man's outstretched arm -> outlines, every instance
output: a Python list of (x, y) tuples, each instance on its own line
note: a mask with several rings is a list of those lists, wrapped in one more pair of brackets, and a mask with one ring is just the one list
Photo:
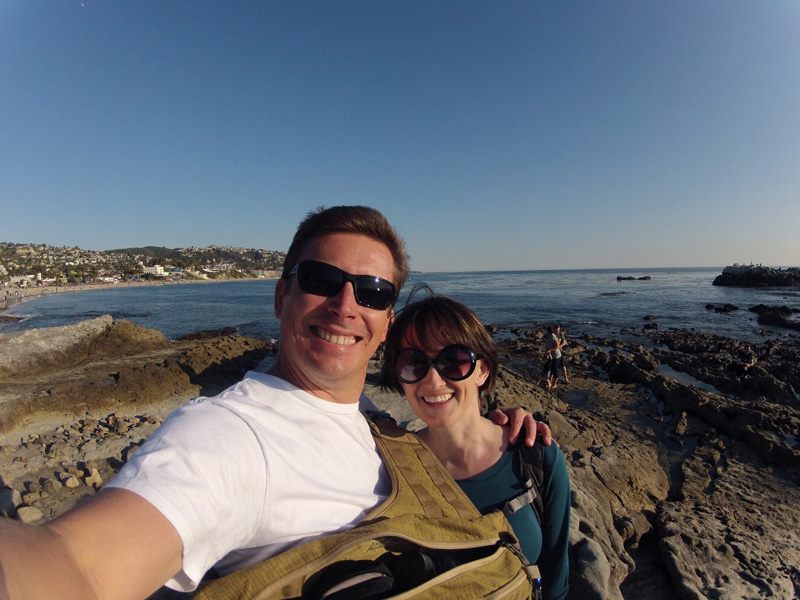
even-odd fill
[(176, 529), (154, 506), (133, 492), (120, 489), (108, 489), (49, 523), (39, 526), (31, 526), (7, 519), (0, 519), (0, 598), (14, 600), (54, 597), (69, 599), (141, 599), (152, 593), (181, 569), (182, 543)]

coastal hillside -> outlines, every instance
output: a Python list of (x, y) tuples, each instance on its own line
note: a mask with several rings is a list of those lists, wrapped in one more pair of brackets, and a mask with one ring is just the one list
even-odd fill
[[(800, 595), (800, 446), (796, 437), (800, 426), (800, 343), (790, 334), (752, 346), (755, 365), (744, 370), (747, 346), (737, 340), (683, 330), (644, 330), (652, 343), (647, 347), (617, 339), (582, 336), (567, 346), (570, 383), (548, 392), (537, 385), (543, 358), (541, 329), (494, 326), (503, 365), (492, 405), (528, 407), (551, 426), (566, 457), (572, 480), (571, 598), (791, 598)], [(69, 326), (0, 336), (0, 511), (8, 517), (36, 523), (54, 517), (103, 486), (130, 457), (170, 411), (193, 396), (212, 394), (236, 381), (273, 350), (266, 342), (235, 335), (232, 331), (201, 332), (172, 343), (156, 331), (104, 317)], [(364, 390), (378, 405), (412, 427), (416, 425), (403, 397), (376, 389), (372, 374)]]

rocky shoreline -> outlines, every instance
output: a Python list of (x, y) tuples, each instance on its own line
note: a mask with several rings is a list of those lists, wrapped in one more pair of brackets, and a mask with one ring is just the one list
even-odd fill
[(505, 364), (523, 377), (504, 375), (499, 404), (514, 404), (532, 396), (532, 406), (548, 418), (567, 457), (574, 485), (571, 589), (579, 598), (719, 598), (798, 597), (800, 590), (800, 491), (800, 397), (800, 340), (796, 337), (766, 340), (752, 348), (757, 364), (744, 371), (745, 342), (686, 330), (641, 331), (650, 337), (647, 345), (586, 336), (568, 347), (571, 384), (548, 394), (526, 382), (537, 378), (541, 363), (541, 329), (505, 331), (498, 327), (495, 331), (512, 335), (501, 344)]
[(260, 362), (273, 351), (269, 343), (224, 332), (188, 340), (169, 341), (159, 332), (106, 316), (72, 325), (0, 335), (0, 514), (32, 522), (57, 516), (94, 491), (115, 473), (173, 409), (194, 397), (218, 393)]
[[(800, 338), (791, 334), (751, 346), (758, 362), (743, 370), (744, 342), (685, 330), (641, 329), (638, 344), (621, 339), (582, 337), (567, 346), (570, 383), (548, 392), (537, 385), (542, 365), (542, 328), (511, 328), (494, 325), (503, 367), (493, 405), (526, 405), (549, 421), (566, 456), (574, 486), (571, 546), (571, 596), (578, 598), (787, 598), (800, 596), (800, 440)], [(103, 317), (71, 326), (0, 336), (0, 512), (32, 523), (54, 517), (101, 487), (127, 460), (170, 411), (193, 396), (215, 393), (270, 356), (273, 349), (264, 341), (242, 338), (229, 331), (207, 332), (178, 341), (167, 341), (159, 332)], [(403, 397), (379, 391), (369, 376), (365, 392), (400, 421), (416, 425)]]

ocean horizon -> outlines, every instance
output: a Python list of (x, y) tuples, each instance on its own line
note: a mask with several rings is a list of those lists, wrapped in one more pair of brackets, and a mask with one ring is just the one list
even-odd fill
[[(589, 333), (600, 337), (635, 333), (646, 322), (656, 322), (659, 328), (684, 328), (742, 339), (755, 340), (798, 334), (784, 329), (759, 325), (749, 307), (758, 304), (799, 304), (800, 292), (795, 289), (775, 288), (759, 289), (712, 286), (713, 279), (721, 272), (722, 267), (549, 269), (452, 272), (412, 272), (397, 304), (401, 309), (414, 285), (425, 283), (436, 293), (454, 297), (474, 309), (484, 323), (516, 327), (526, 327), (559, 322), (572, 334)], [(69, 324), (106, 314), (159, 330), (171, 338), (206, 329), (234, 328), (241, 334), (267, 339), (278, 338), (279, 324), (273, 313), (274, 280), (240, 280), (197, 285), (192, 283), (142, 287), (112, 287), (38, 297), (9, 309), (5, 314), (21, 317), (21, 321), (0, 325), (1, 333)], [(709, 304), (734, 304), (740, 309), (729, 313), (717, 313), (704, 307)], [(650, 276), (650, 280), (616, 281), (617, 276)]]

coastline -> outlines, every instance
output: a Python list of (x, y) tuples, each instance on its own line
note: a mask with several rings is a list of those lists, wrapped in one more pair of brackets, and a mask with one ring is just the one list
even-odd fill
[(231, 278), (200, 279), (173, 281), (150, 281), (86, 284), (71, 286), (54, 286), (23, 288), (2, 288), (0, 295), (0, 315), (4, 315), (12, 308), (43, 296), (75, 292), (135, 287), (153, 287), (189, 284), (206, 284), (223, 283), (235, 281), (248, 281), (275, 280), (279, 278), (279, 274), (274, 277), (253, 277)]

